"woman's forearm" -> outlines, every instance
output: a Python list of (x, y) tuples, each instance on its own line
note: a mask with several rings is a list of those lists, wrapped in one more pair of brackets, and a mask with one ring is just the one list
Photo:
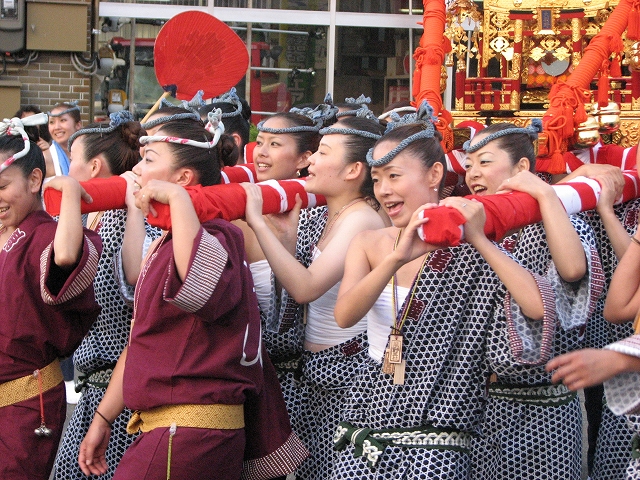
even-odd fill
[(557, 196), (553, 193), (550, 197), (539, 201), (539, 204), (548, 246), (553, 260), (560, 277), (567, 282), (576, 282), (583, 278), (587, 272), (586, 257), (581, 240), (571, 222)]
[(111, 424), (122, 412), (125, 407), (123, 397), (123, 387), (124, 369), (126, 361), (128, 347), (125, 347), (115, 366), (105, 394), (97, 409)]
[(633, 320), (640, 309), (640, 239), (637, 243), (632, 241), (629, 245), (619, 264), (614, 273), (609, 287), (604, 309), (604, 315), (607, 320), (613, 323), (622, 323)]
[(122, 256), (123, 268), (127, 283), (131, 285), (135, 285), (141, 270), (143, 248), (146, 235), (144, 216), (141, 210), (134, 207), (128, 210), (126, 219), (122, 245)]
[(173, 190), (169, 201), (172, 226), (173, 250), (175, 263), (177, 272), (180, 278), (183, 283), (186, 278), (193, 249), (195, 240), (201, 228), (200, 222), (193, 207), (190, 197), (183, 188)]

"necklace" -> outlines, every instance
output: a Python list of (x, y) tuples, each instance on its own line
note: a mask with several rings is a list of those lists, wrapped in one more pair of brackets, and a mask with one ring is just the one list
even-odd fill
[[(408, 316), (409, 310), (417, 289), (417, 279), (429, 259), (431, 252), (428, 252), (425, 256), (419, 269), (412, 283), (412, 288), (409, 295), (409, 299), (405, 304), (405, 308), (400, 312), (397, 311), (397, 276), (395, 272), (391, 280), (392, 292), (392, 317), (394, 321), (389, 338), (388, 345), (385, 351), (383, 365), (382, 369), (383, 373), (394, 375), (394, 384), (404, 384), (404, 378), (406, 362), (402, 357), (403, 343), (402, 328)], [(393, 251), (396, 248), (403, 230), (401, 229), (398, 234), (394, 243)]]
[(339, 211), (335, 213), (331, 219), (327, 224), (317, 244), (318, 245), (327, 237), (331, 230), (334, 225), (343, 212), (348, 208), (357, 203), (361, 201), (365, 201), (363, 197), (359, 197), (341, 207)]

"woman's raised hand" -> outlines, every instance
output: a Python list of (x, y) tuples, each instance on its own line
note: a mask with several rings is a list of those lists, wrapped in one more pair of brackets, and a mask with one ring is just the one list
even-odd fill
[(419, 228), (429, 221), (428, 212), (422, 213), (438, 206), (437, 204), (427, 203), (419, 207), (413, 214), (408, 224), (403, 230), (397, 245), (393, 253), (398, 256), (401, 264), (407, 263), (435, 249), (434, 246), (423, 241), (418, 235)]
[(597, 205), (595, 210), (601, 215), (606, 211), (613, 211), (613, 207), (616, 201), (621, 197), (625, 183), (624, 176), (619, 168), (611, 165), (597, 165), (604, 168), (599, 168), (596, 173), (589, 177), (597, 181), (601, 185), (601, 190)]
[(127, 184), (125, 198), (125, 202), (128, 209), (130, 210), (136, 207), (136, 199), (134, 194), (138, 188), (136, 184), (137, 175), (131, 171), (126, 171), (119, 176), (125, 180)]
[(542, 196), (551, 194), (555, 196), (555, 192), (551, 186), (535, 174), (527, 170), (524, 170), (502, 182), (498, 188), (497, 193), (505, 193), (511, 191), (518, 191), (527, 193), (537, 200), (541, 200)]
[(454, 208), (462, 214), (466, 221), (464, 225), (464, 236), (466, 241), (473, 245), (477, 239), (487, 239), (484, 231), (484, 227), (486, 220), (486, 216), (483, 204), (475, 200), (470, 200), (463, 197), (447, 197), (440, 202), (440, 206), (445, 206)]
[(250, 183), (241, 183), (241, 185), (244, 189), (246, 193), (245, 219), (247, 223), (251, 228), (255, 227), (257, 223), (264, 221), (262, 213), (263, 207), (262, 189), (257, 185)]
[(82, 187), (76, 179), (66, 175), (60, 175), (53, 177), (45, 183), (44, 188), (51, 188), (63, 192), (71, 192), (76, 189), (81, 199), (88, 203), (92, 203), (93, 199)]
[(151, 180), (142, 188), (134, 193), (136, 199), (135, 204), (146, 216), (150, 213), (155, 217), (157, 213), (151, 204), (152, 200), (165, 204), (170, 205), (174, 198), (178, 196), (185, 196), (189, 199), (189, 195), (183, 187), (177, 184), (169, 182), (157, 180)]

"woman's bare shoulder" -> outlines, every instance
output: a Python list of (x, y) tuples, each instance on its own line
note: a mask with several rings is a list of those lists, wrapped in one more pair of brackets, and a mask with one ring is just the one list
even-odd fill
[(374, 230), (381, 229), (387, 226), (378, 212), (364, 203), (361, 207), (355, 209), (347, 215), (345, 216), (345, 220), (348, 216), (349, 220), (348, 223), (357, 222), (358, 227)]
[(380, 228), (363, 231), (358, 234), (357, 238), (362, 248), (368, 252), (383, 251), (387, 254), (393, 246), (398, 230), (396, 227), (387, 227), (385, 228)]

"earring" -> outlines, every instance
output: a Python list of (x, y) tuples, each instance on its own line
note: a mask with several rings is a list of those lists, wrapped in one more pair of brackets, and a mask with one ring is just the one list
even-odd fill
[(438, 190), (435, 186), (433, 189), (436, 193)]
[(296, 173), (297, 177), (300, 177), (301, 175), (300, 169), (299, 171), (298, 169)]

